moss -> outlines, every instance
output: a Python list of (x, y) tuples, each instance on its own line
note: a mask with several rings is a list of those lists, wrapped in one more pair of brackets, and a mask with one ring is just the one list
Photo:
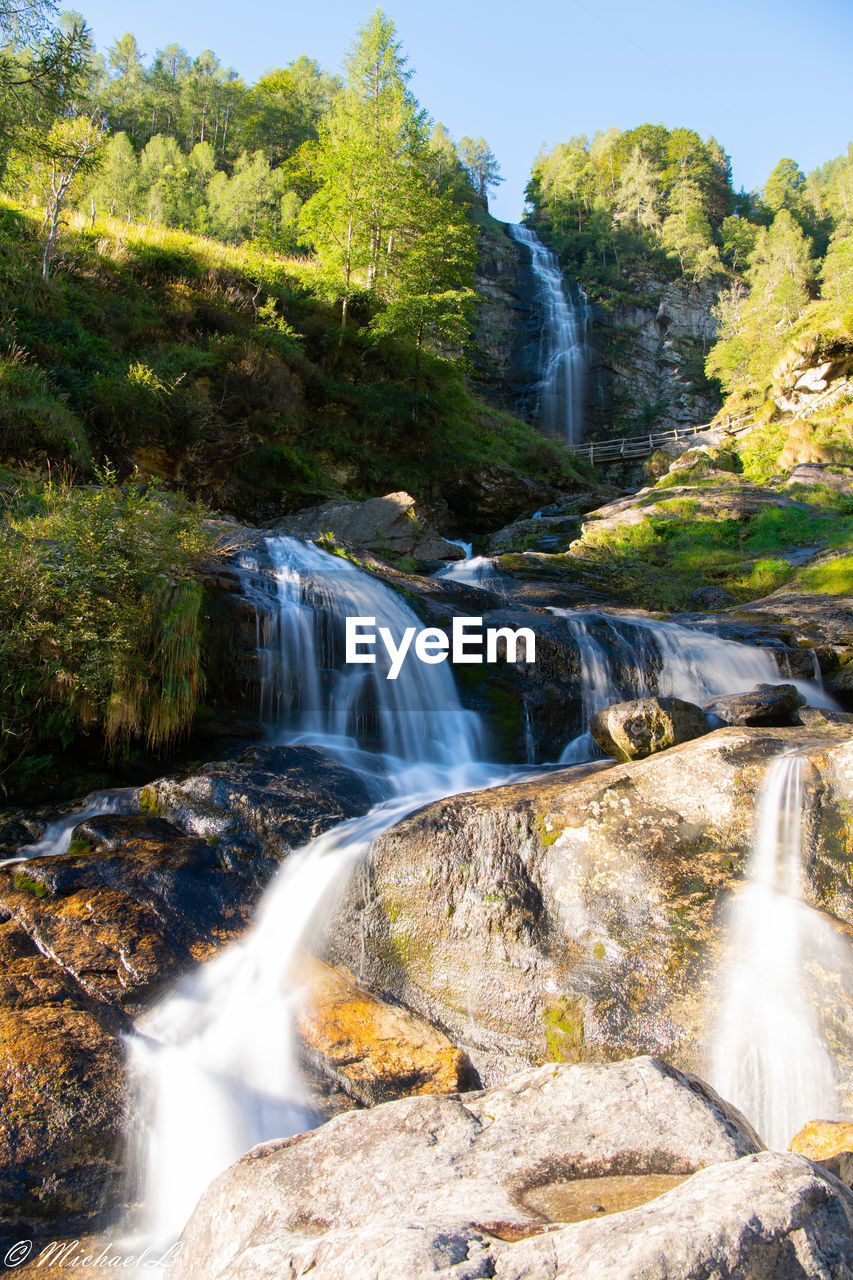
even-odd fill
[(584, 1060), (585, 1037), (583, 1015), (579, 1002), (576, 998), (564, 995), (551, 1000), (544, 1006), (543, 1015), (546, 1049), (546, 1061), (555, 1062), (578, 1062)]
[(72, 839), (69, 846), (68, 853), (73, 856), (84, 855), (94, 852), (94, 846), (84, 837), (80, 836)]
[(141, 813), (153, 816), (162, 816), (163, 812), (163, 807), (158, 798), (156, 790), (154, 786), (149, 785), (142, 788), (139, 797), (139, 808)]
[(19, 870), (14, 873), (13, 881), (15, 889), (21, 892), (28, 892), (33, 894), (38, 898), (43, 898), (47, 896), (49, 892), (48, 886), (23, 870)]
[(551, 847), (559, 838), (565, 829), (548, 822), (545, 813), (540, 813), (536, 815), (534, 822), (534, 829), (541, 844), (545, 847)]

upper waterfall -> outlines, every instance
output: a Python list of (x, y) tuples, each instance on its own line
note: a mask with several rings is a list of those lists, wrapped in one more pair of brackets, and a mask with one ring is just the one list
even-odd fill
[(530, 249), (532, 270), (536, 281), (536, 304), (541, 313), (541, 332), (539, 342), (538, 418), (540, 426), (546, 434), (560, 436), (569, 444), (579, 444), (582, 432), (582, 404), (587, 355), (586, 333), (588, 313), (585, 296), (581, 290), (577, 304), (567, 297), (558, 260), (530, 228), (513, 224), (508, 230), (515, 240)]

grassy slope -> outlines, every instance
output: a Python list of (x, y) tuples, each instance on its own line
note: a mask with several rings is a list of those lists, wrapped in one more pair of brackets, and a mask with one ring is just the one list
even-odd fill
[(573, 463), (565, 451), (522, 422), (484, 406), (470, 394), (458, 365), (429, 357), (416, 387), (412, 352), (398, 345), (371, 340), (368, 301), (354, 308), (353, 324), (340, 343), (338, 314), (319, 297), (311, 264), (229, 247), (184, 233), (128, 226), (112, 220), (66, 228), (58, 268), (49, 289), (39, 280), (41, 221), (35, 213), (2, 201), (0, 213), (0, 419), (3, 430), (1, 461), (13, 465), (67, 461), (85, 476), (90, 459), (108, 458), (122, 476), (138, 469), (178, 483), (210, 505), (258, 521), (301, 507), (334, 490), (359, 497), (407, 487), (418, 496), (440, 496), (442, 476), (489, 462), (514, 466), (535, 478), (557, 483), (573, 475)]
[[(568, 554), (615, 569), (620, 591), (629, 602), (657, 610), (698, 608), (694, 594), (700, 587), (722, 587), (737, 603), (755, 599), (783, 586), (812, 592), (853, 593), (853, 498), (826, 485), (787, 485), (791, 464), (810, 457), (828, 464), (853, 463), (853, 404), (837, 404), (823, 416), (804, 423), (775, 422), (758, 427), (714, 456), (690, 451), (636, 503), (649, 511), (639, 524), (613, 528), (589, 526)], [(758, 501), (750, 501), (750, 491), (757, 493)]]

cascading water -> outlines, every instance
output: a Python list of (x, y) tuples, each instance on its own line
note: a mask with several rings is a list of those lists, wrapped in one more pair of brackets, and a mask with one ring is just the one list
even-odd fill
[(801, 839), (804, 781), (808, 762), (795, 755), (784, 755), (771, 764), (758, 805), (752, 853), (747, 868), (747, 880), (734, 901), (730, 922), (732, 962), (725, 980), (727, 994), (708, 1075), (717, 1090), (746, 1114), (768, 1146), (784, 1150), (806, 1121), (834, 1115), (837, 1103), (832, 1059), (818, 1031), (802, 981), (811, 954), (836, 945), (824, 920), (802, 900)]
[(546, 434), (558, 436), (573, 445), (580, 442), (582, 430), (582, 399), (588, 355), (587, 331), (588, 309), (585, 295), (580, 291), (577, 304), (567, 298), (561, 270), (556, 255), (548, 249), (530, 228), (514, 224), (509, 230), (514, 239), (530, 251), (532, 269), (536, 282), (536, 304), (542, 316), (539, 363), (540, 377), (537, 384), (539, 425)]
[(615, 702), (654, 695), (672, 696), (701, 705), (719, 695), (750, 691), (758, 684), (794, 683), (812, 706), (835, 706), (833, 700), (814, 682), (782, 677), (772, 652), (675, 624), (651, 619), (551, 608), (553, 614), (564, 618), (578, 648), (581, 671), (581, 732), (568, 741), (559, 762), (570, 765), (595, 758), (598, 751), (586, 727), (592, 714)]
[(494, 558), (486, 556), (472, 556), (472, 544), (453, 539), (447, 539), (452, 543), (461, 547), (465, 553), (464, 559), (450, 562), (435, 573), (435, 577), (452, 579), (465, 585), (489, 590), (500, 594), (503, 590), (503, 576), (495, 565)]
[[(245, 558), (243, 566), (245, 592), (256, 601), (258, 649), (261, 658), (260, 705), (262, 721), (282, 739), (341, 747), (344, 741), (369, 741), (389, 756), (412, 761), (472, 760), (478, 755), (478, 719), (459, 708), (453, 678), (448, 664), (432, 666), (416, 661), (406, 663), (397, 680), (387, 680), (388, 659), (379, 645), (375, 664), (344, 668), (344, 628), (346, 616), (374, 617), (399, 639), (407, 627), (421, 624), (400, 595), (347, 560), (288, 536), (265, 540), (272, 578), (258, 559)], [(447, 707), (457, 707), (457, 713), (448, 720)], [(453, 741), (446, 740), (451, 724)]]
[[(183, 981), (142, 1019), (128, 1043), (142, 1132), (136, 1132), (141, 1197), (146, 1209), (145, 1235), (159, 1242), (174, 1238), (210, 1180), (254, 1143), (298, 1132), (315, 1123), (300, 1075), (290, 1029), (294, 989), (288, 974), (297, 951), (309, 944), (312, 927), (376, 835), (422, 804), (457, 791), (487, 785), (508, 773), (478, 764), (477, 718), (462, 709), (447, 666), (407, 663), (396, 681), (386, 680), (381, 662), (354, 677), (335, 666), (344, 656), (339, 632), (345, 615), (374, 616), (396, 634), (419, 621), (397, 594), (350, 563), (287, 537), (267, 543), (277, 589), (262, 600), (260, 565), (245, 564), (246, 582), (261, 605), (277, 607), (274, 621), (258, 625), (265, 652), (263, 705), (269, 718), (280, 710), (279, 737), (317, 742), (384, 785), (386, 798), (364, 817), (345, 822), (289, 856), (266, 895), (256, 922), (247, 937)], [(383, 771), (354, 742), (363, 728), (385, 753)]]
[(0, 860), (0, 866), (36, 858), (62, 855), (68, 852), (75, 828), (93, 816), (134, 811), (135, 790), (128, 788), (94, 792), (87, 796), (79, 807), (61, 815), (46, 827), (42, 836), (33, 843), (19, 848), (14, 857)]

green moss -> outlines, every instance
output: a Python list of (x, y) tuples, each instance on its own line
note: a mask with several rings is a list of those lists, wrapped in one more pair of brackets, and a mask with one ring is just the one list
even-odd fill
[(583, 1013), (578, 999), (568, 996), (561, 996), (548, 1001), (543, 1010), (543, 1015), (546, 1049), (546, 1061), (555, 1062), (577, 1062), (583, 1060), (585, 1040)]
[(162, 816), (163, 812), (163, 807), (158, 799), (156, 789), (154, 786), (149, 785), (142, 788), (139, 795), (139, 808), (141, 813), (156, 816)]
[(72, 839), (69, 846), (68, 853), (73, 856), (88, 854), (94, 852), (94, 847), (86, 838), (81, 836)]
[(48, 886), (23, 870), (19, 870), (14, 873), (13, 882), (15, 889), (22, 892), (28, 892), (33, 894), (38, 898), (42, 898), (47, 896), (49, 892)]
[(538, 813), (534, 821), (534, 829), (541, 844), (546, 847), (552, 846), (559, 838), (562, 835), (564, 828), (556, 826), (552, 824), (548, 825), (545, 813)]

